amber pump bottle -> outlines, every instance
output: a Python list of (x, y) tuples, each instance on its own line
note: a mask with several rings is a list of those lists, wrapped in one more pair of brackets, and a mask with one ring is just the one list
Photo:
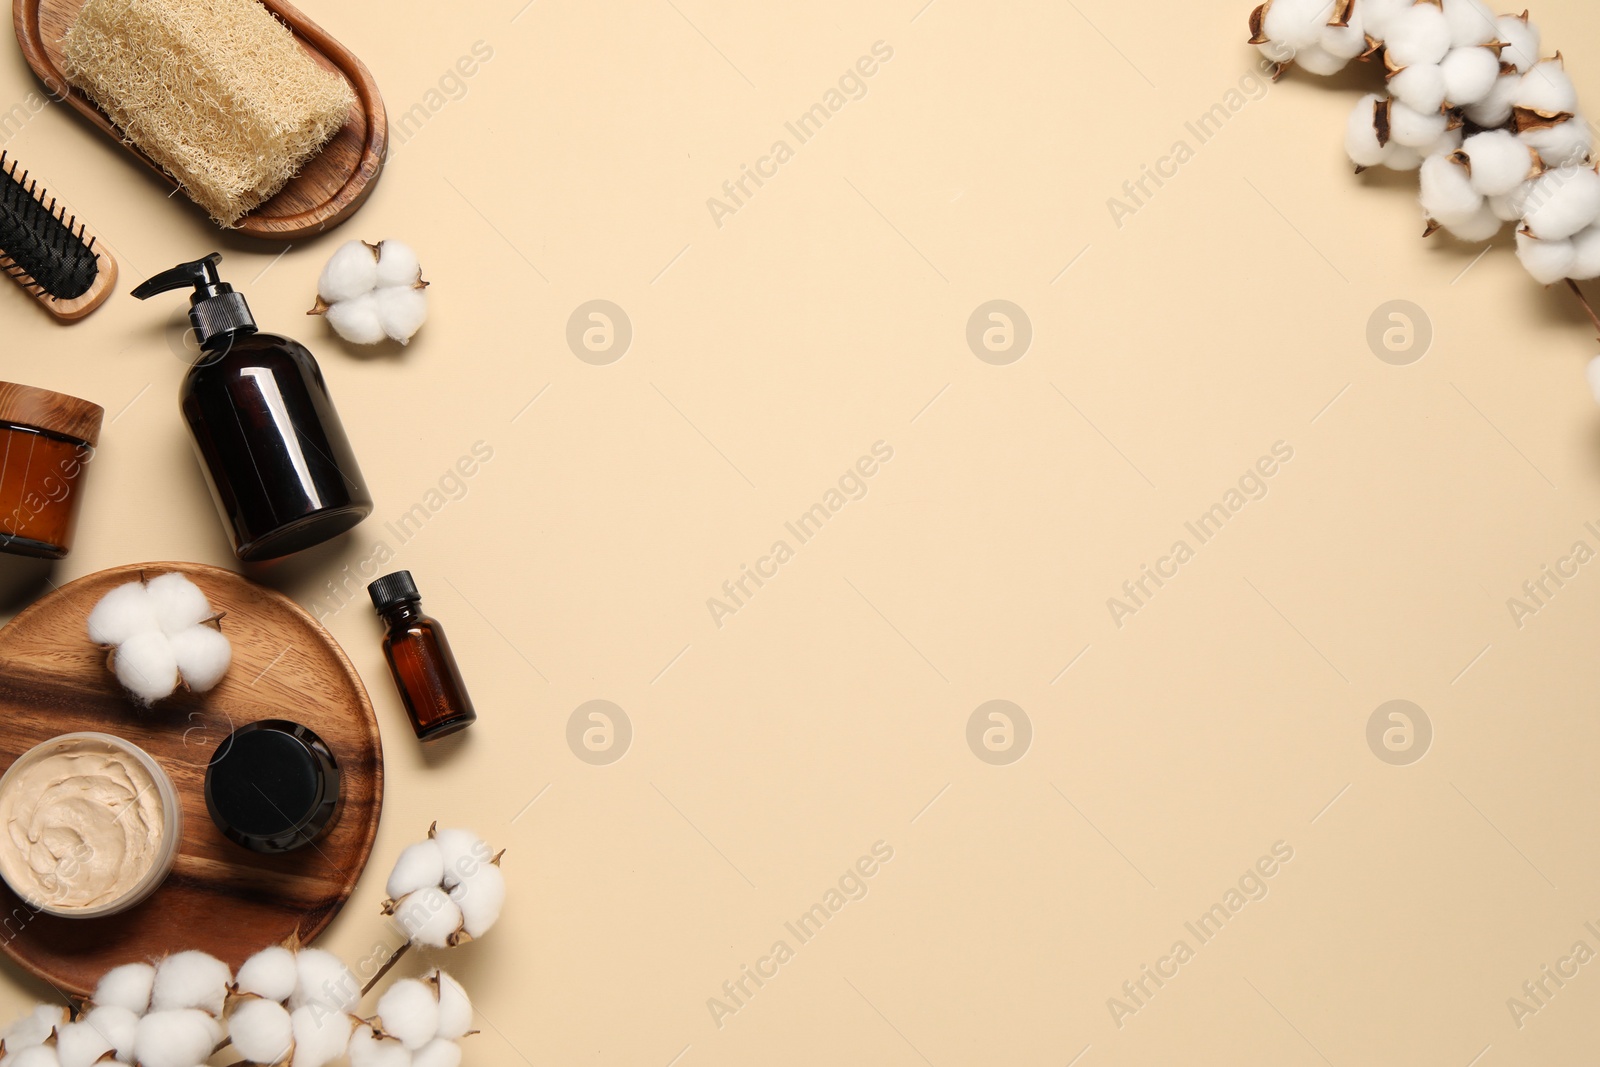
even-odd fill
[(375, 608), (386, 624), (383, 648), (407, 712), (419, 740), (432, 741), (460, 731), (475, 722), (477, 717), (441, 624), (422, 612), (419, 592), (409, 571), (399, 571), (376, 580), (367, 587)]

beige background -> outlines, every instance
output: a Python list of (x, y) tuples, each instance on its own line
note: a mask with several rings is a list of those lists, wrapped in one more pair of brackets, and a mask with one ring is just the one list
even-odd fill
[[(1486, 255), (1421, 234), (1410, 177), (1352, 176), (1338, 144), (1362, 77), (1291, 78), (1246, 102), (1204, 146), (1186, 128), (1256, 69), (1242, 5), (817, 1), (785, 8), (714, 0), (390, 2), (306, 5), (371, 65), (394, 115), (425, 109), (364, 212), (333, 236), (280, 251), (230, 241), (61, 108), (47, 107), (6, 141), (108, 239), (123, 263), (123, 293), (86, 323), (65, 330), (6, 290), (0, 375), (93, 398), (110, 413), (77, 547), (54, 581), (137, 560), (232, 561), (175, 410), (180, 299), (143, 306), (124, 295), (139, 277), (219, 247), (264, 327), (304, 339), (319, 355), (380, 504), (350, 538), (259, 576), (309, 606), (388, 538), (452, 633), (483, 719), (467, 739), (426, 753), (411, 739), (380, 657), (376, 620), (359, 600), (327, 619), (367, 680), (384, 727), (391, 788), (373, 868), (326, 943), (354, 957), (373, 944), (387, 865), (433, 819), (469, 824), (508, 849), (515, 908), (491, 937), (449, 956), (482, 1007), (468, 1062), (487, 1064), (1117, 1064), (1204, 1063), (1524, 1065), (1585, 1062), (1600, 1034), (1600, 962), (1587, 966), (1519, 1029), (1506, 1001), (1600, 926), (1595, 627), (1600, 570), (1589, 565), (1519, 630), (1506, 601), (1600, 522), (1600, 421), (1582, 378), (1595, 346), (1569, 299), (1525, 278), (1503, 239)], [(412, 241), (432, 281), (433, 318), (408, 351), (353, 352), (304, 315), (323, 259), (352, 237)], [(1281, 440), (1294, 459), (1122, 629), (1105, 603)], [(719, 629), (705, 605), (880, 440), (894, 455), (827, 527)], [(881, 40), (894, 58), (719, 229), (705, 204)], [(1544, 0), (1536, 15), (1586, 91), (1600, 94), (1600, 15), (1578, 0)], [(567, 318), (593, 298), (624, 307), (635, 336), (621, 361), (591, 366), (567, 348)], [(1035, 339), (1019, 362), (990, 366), (967, 347), (968, 316), (994, 298), (1025, 308)], [(1368, 748), (1367, 720), (1390, 699), (1415, 701), (1435, 730), (1425, 759), (1393, 767)], [(580, 762), (565, 740), (573, 709), (600, 698), (626, 709), (632, 749), (606, 767)], [(1368, 348), (1368, 318), (1392, 299), (1420, 304), (1435, 336), (1421, 361), (1394, 367)], [(982, 763), (965, 739), (974, 709), (999, 698), (1025, 709), (1032, 748), (1008, 767)], [(480, 440), (495, 458), (407, 545), (383, 531)], [(880, 840), (895, 856), (809, 945), (784, 930)], [(1184, 930), (1280, 840), (1294, 855), (1209, 945)], [(1183, 937), (1196, 956), (1119, 1029), (1106, 1002)], [(782, 938), (796, 955), (720, 1029), (706, 1003)], [(1107, 201), (1184, 139), (1194, 157), (1119, 229)], [(14, 51), (3, 50), (0, 104), (37, 90)], [(458, 88), (448, 73), (481, 40), (494, 56)], [(6, 1010), (42, 992), (6, 968)]]

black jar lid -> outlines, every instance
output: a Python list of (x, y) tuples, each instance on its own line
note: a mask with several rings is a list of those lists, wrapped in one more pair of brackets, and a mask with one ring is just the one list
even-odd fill
[(205, 797), (209, 813), (222, 834), (239, 845), (260, 853), (283, 853), (309, 845), (325, 833), (336, 817), (340, 791), (340, 777), (334, 757), (326, 744), (308, 728), (285, 720), (263, 720), (240, 727), (227, 737), (212, 756), (205, 778)]

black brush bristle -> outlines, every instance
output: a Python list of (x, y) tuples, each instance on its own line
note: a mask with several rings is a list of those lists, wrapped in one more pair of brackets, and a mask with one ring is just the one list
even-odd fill
[(0, 150), (0, 250), (12, 263), (4, 270), (31, 292), (55, 299), (70, 300), (82, 296), (93, 286), (99, 271), (98, 256), (82, 225), (42, 189), (24, 171), (19, 174), (17, 161)]

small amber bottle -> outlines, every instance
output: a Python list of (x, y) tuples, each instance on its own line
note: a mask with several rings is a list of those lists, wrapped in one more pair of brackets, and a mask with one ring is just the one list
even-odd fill
[(461, 730), (475, 722), (477, 717), (441, 625), (421, 611), (420, 594), (409, 571), (399, 571), (373, 581), (367, 589), (376, 609), (388, 627), (383, 640), (384, 650), (403, 702), (419, 740), (433, 741)]

